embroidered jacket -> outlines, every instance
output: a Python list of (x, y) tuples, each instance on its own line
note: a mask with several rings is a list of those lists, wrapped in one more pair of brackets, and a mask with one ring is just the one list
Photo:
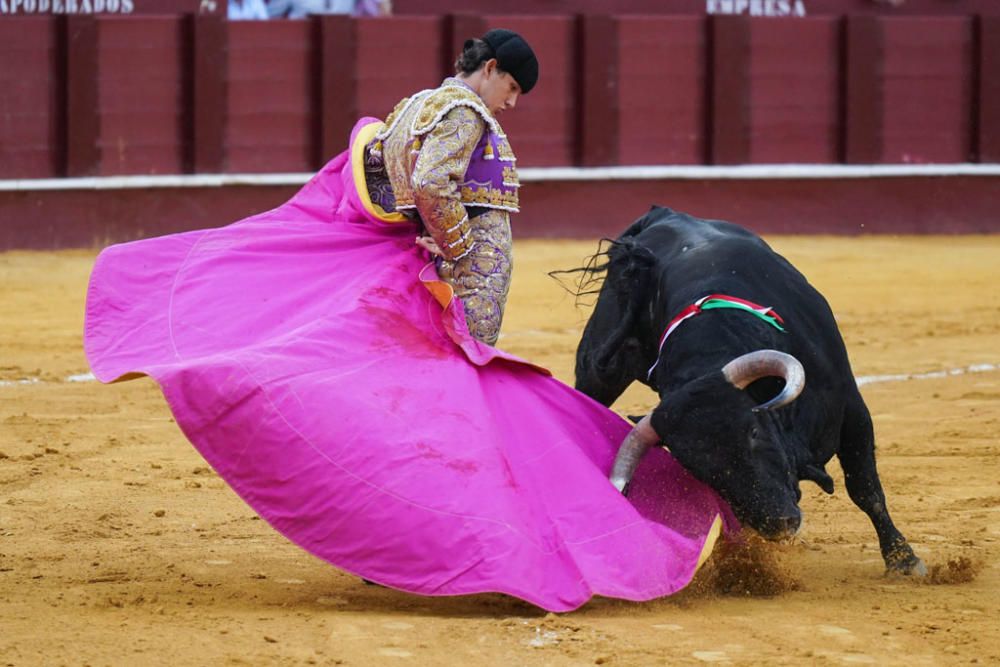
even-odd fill
[(476, 93), (456, 78), (447, 78), (439, 88), (423, 91), (401, 101), (387, 118), (384, 125), (366, 149), (366, 174), (370, 196), (386, 211), (416, 212), (445, 255), (438, 263), (439, 276), (451, 284), (464, 306), (471, 334), (490, 345), (497, 340), (510, 280), (511, 266), (511, 243), (509, 213), (518, 211), (518, 181), (514, 154), (498, 122)]

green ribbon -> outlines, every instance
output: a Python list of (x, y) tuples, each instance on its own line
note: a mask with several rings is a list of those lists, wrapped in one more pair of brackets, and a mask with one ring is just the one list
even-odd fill
[(785, 330), (777, 320), (773, 316), (762, 313), (746, 305), (721, 299), (709, 299), (700, 305), (700, 310), (706, 310), (728, 308), (743, 310), (755, 316), (771, 325), (780, 331), (785, 332)]

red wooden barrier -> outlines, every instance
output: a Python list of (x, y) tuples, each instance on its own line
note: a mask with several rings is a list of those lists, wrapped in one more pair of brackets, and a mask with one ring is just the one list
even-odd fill
[(66, 103), (65, 122), (65, 176), (87, 176), (99, 173), (101, 156), (98, 144), (100, 132), (100, 115), (98, 91), (99, 71), (98, 44), (99, 32), (97, 19), (89, 16), (72, 16), (59, 20), (64, 22), (65, 84)]
[(174, 174), (183, 172), (185, 76), (182, 66), (184, 20), (180, 17), (109, 17), (97, 21), (97, 41), (95, 53), (97, 60), (97, 111), (99, 122), (96, 145), (98, 156), (97, 175), (130, 174)]
[(592, 15), (579, 18), (577, 29), (577, 37), (580, 43), (578, 64), (579, 72), (577, 98), (579, 102), (575, 119), (579, 128), (577, 162), (584, 166), (619, 164), (620, 109), (618, 88), (621, 75), (619, 68), (619, 24), (615, 17), (604, 15)]
[(812, 19), (781, 19), (751, 22), (749, 51), (749, 163), (834, 163), (840, 160), (840, 20), (835, 18), (824, 17)]
[(358, 79), (356, 75), (358, 55), (357, 32), (357, 22), (343, 16), (326, 16), (318, 19), (319, 61), (319, 117), (317, 121), (320, 126), (318, 141), (321, 152), (314, 157), (315, 164), (322, 164), (325, 159), (340, 152), (346, 144), (345, 137), (349, 137), (353, 125), (358, 117)]
[(22, 19), (16, 18), (0, 21), (0, 62), (5, 63), (0, 72), (0, 178), (38, 178), (56, 176), (62, 168), (62, 159), (57, 153), (62, 142), (59, 136), (63, 106), (57, 77), (53, 76), (60, 63), (60, 42), (56, 22), (52, 20)]
[(882, 154), (882, 143), (883, 99), (881, 86), (883, 55), (883, 33), (881, 20), (868, 16), (851, 16), (845, 20), (843, 87), (843, 161), (850, 164), (865, 164), (878, 162)]
[(446, 23), (436, 18), (419, 17), (390, 20), (377, 19), (352, 20), (346, 17), (323, 17), (318, 19), (319, 25), (321, 84), (321, 115), (320, 119), (323, 153), (317, 157), (317, 166), (339, 153), (347, 144), (352, 127), (360, 116), (385, 117), (403, 97), (422, 89), (438, 85), (445, 74), (442, 44), (448, 40)]
[(942, 17), (938, 18), (903, 18), (883, 22), (884, 40), (882, 79), (883, 109), (883, 144), (878, 161), (889, 163), (957, 163), (972, 159), (972, 141), (971, 124), (973, 32), (971, 18)]
[(0, 58), (19, 65), (0, 71), (0, 178), (29, 178), (137, 173), (310, 172), (342, 149), (358, 115), (384, 116), (402, 96), (435, 84), (448, 73), (464, 39), (499, 24), (521, 31), (536, 47), (541, 65), (540, 85), (501, 119), (524, 166), (809, 162), (846, 163), (998, 161), (1000, 150), (1000, 16), (888, 18), (873, 15), (806, 19), (752, 19), (745, 16), (409, 16), (380, 19), (317, 18), (310, 21), (227, 22), (216, 17), (67, 17), (9, 18), (0, 23)]
[[(1000, 198), (1000, 179), (977, 176), (936, 177), (844, 179), (691, 179), (585, 182), (550, 181), (529, 183), (522, 191), (522, 211), (513, 221), (514, 238), (588, 238), (617, 235), (654, 202), (703, 216), (731, 220), (763, 233), (831, 234), (999, 233), (1000, 221), (995, 202)], [(293, 195), (297, 186), (139, 188), (108, 191), (89, 189), (0, 193), (0, 249), (98, 247), (111, 243), (219, 225), (278, 206)]]
[(976, 159), (981, 162), (1000, 162), (1000, 17), (979, 17), (976, 33), (978, 75), (976, 95), (976, 112), (974, 116), (974, 124), (976, 128)]
[(189, 17), (187, 33), (188, 41), (186, 62), (189, 67), (189, 78), (185, 86), (188, 96), (189, 108), (185, 117), (187, 128), (185, 155), (186, 170), (198, 173), (217, 173), (225, 170), (225, 141), (226, 105), (228, 86), (228, 33), (224, 19), (217, 17), (199, 17)]
[[(441, 45), (444, 40), (444, 22), (436, 17), (408, 17), (387, 21), (380, 19), (361, 19), (357, 21), (358, 49), (355, 73), (358, 82), (357, 107), (359, 114), (384, 118), (402, 97), (426, 88), (437, 87), (444, 76)], [(348, 137), (344, 136), (340, 145), (345, 145)]]
[[(891, 16), (924, 15), (969, 15), (978, 13), (1000, 15), (1000, 4), (995, 0), (905, 0), (899, 6), (871, 0), (737, 0), (615, 0), (612, 8), (607, 0), (505, 0), (507, 11), (519, 14), (607, 13), (611, 8), (617, 15), (673, 15), (703, 16), (707, 14), (730, 14), (765, 17), (776, 16), (840, 16), (846, 14), (861, 14)], [(494, 10), (497, 0), (393, 0), (393, 11), (398, 15), (440, 15), (458, 11), (487, 13)]]
[(314, 84), (313, 25), (308, 21), (281, 21), (269, 22), (242, 21), (228, 23), (228, 80), (226, 124), (226, 165), (229, 172), (303, 172), (315, 167), (314, 135), (315, 117), (319, 105)]
[(750, 156), (750, 85), (749, 74), (750, 52), (750, 20), (740, 16), (713, 16), (708, 21), (709, 115), (709, 140), (708, 163), (720, 165), (747, 163)]
[(617, 58), (618, 90), (612, 100), (618, 109), (618, 133), (617, 164), (630, 165), (669, 164), (702, 164), (706, 158), (707, 105), (706, 88), (706, 44), (705, 19), (692, 17), (620, 17), (618, 21), (618, 39)]
[(487, 16), (489, 27), (502, 26), (521, 33), (534, 48), (540, 64), (539, 84), (531, 93), (518, 101), (518, 108), (513, 113), (502, 114), (499, 120), (510, 137), (512, 146), (518, 156), (518, 166), (560, 166), (577, 164), (577, 141), (579, 121), (577, 95), (579, 90), (580, 56), (578, 52), (577, 18), (572, 16)]

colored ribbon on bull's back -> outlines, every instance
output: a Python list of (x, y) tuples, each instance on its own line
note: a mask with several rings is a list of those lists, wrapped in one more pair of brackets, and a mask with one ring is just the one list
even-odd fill
[(675, 317), (669, 322), (660, 338), (656, 360), (647, 373), (647, 379), (650, 378), (659, 361), (662, 350), (668, 337), (682, 322), (707, 310), (720, 309), (726, 308), (743, 310), (763, 320), (780, 331), (785, 332), (783, 325), (784, 321), (778, 313), (771, 307), (763, 306), (741, 298), (719, 294), (712, 294), (703, 297), (686, 307)]

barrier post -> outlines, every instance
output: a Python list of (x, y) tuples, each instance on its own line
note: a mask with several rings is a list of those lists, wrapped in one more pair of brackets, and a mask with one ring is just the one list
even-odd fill
[(322, 165), (325, 160), (343, 150), (358, 115), (357, 90), (357, 34), (355, 20), (349, 16), (335, 15), (319, 16), (320, 52), (320, 138), (317, 164)]
[(216, 15), (198, 15), (191, 17), (191, 71), (189, 109), (190, 124), (188, 140), (190, 146), (191, 168), (195, 173), (220, 173), (226, 171), (226, 116), (229, 75), (228, 32), (224, 17)]
[(977, 129), (974, 141), (977, 162), (989, 163), (1000, 162), (1000, 16), (981, 16), (977, 17), (977, 55), (975, 65), (978, 69), (976, 94), (979, 103), (972, 106), (977, 116), (973, 119), (973, 126)]
[(190, 19), (191, 56), (189, 109), (185, 111), (190, 121), (186, 139), (189, 144), (188, 153), (191, 157), (191, 171), (198, 173), (220, 173), (226, 170), (225, 139), (226, 121), (228, 105), (228, 31), (224, 17), (217, 15), (192, 15)]
[(65, 61), (65, 175), (70, 177), (95, 175), (98, 171), (101, 154), (98, 142), (100, 127), (98, 111), (98, 88), (99, 64), (97, 55), (99, 31), (97, 18), (85, 14), (65, 17), (64, 47)]
[(706, 106), (708, 134), (706, 162), (710, 164), (740, 164), (748, 162), (750, 154), (750, 107), (749, 100), (750, 88), (749, 69), (750, 47), (750, 20), (747, 16), (729, 15), (712, 15), (707, 18), (707, 88), (708, 102)]
[(881, 18), (871, 15), (856, 15), (846, 17), (843, 63), (843, 162), (850, 164), (871, 164), (882, 161), (883, 145), (883, 83), (882, 70), (884, 47)]
[(577, 120), (578, 136), (576, 162), (582, 166), (619, 165), (618, 19), (609, 15), (587, 15), (579, 16), (580, 84), (577, 88), (579, 101), (576, 106), (579, 116)]

